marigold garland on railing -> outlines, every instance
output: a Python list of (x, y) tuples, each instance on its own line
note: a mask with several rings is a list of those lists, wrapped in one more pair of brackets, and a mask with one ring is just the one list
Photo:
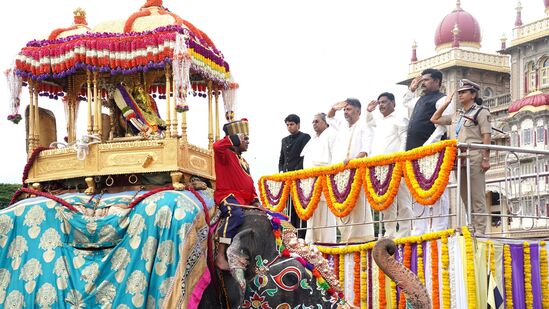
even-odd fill
[(354, 294), (354, 303), (353, 301), (354, 306), (359, 307), (360, 307), (361, 299), (362, 298), (361, 293), (361, 264), (360, 266), (361, 258), (361, 253), (359, 252), (355, 252), (353, 256), (354, 256), (353, 260), (354, 264), (353, 270), (354, 274), (353, 290)]
[(432, 302), (432, 309), (439, 309), (440, 307), (439, 281), (439, 274), (438, 247), (437, 240), (433, 240), (430, 242), (431, 264), (431, 268)]
[[(398, 303), (397, 294), (397, 283), (391, 280), (390, 283), (390, 293), (391, 297), (390, 299), (391, 303), (390, 308), (396, 308)], [(402, 293), (401, 294), (402, 296)]]
[[(438, 200), (446, 188), (449, 179), (450, 173), (454, 165), (457, 149), (455, 141), (448, 140), (415, 149), (408, 152), (409, 158), (405, 161), (404, 174), (406, 183), (412, 195), (417, 202), (423, 205), (432, 205)], [(417, 162), (418, 158), (424, 158), (428, 156), (436, 155), (439, 154), (437, 162), (432, 175), (428, 178), (425, 178)]]
[(425, 285), (425, 278), (424, 267), (423, 246), (421, 241), (420, 241), (416, 244), (417, 256), (417, 274), (418, 278), (423, 285)]
[(505, 290), (505, 308), (513, 308), (512, 279), (512, 259), (510, 251), (510, 246), (506, 244), (504, 247), (504, 268)]
[[(418, 203), (425, 205), (432, 205), (442, 194), (447, 185), (455, 159), (457, 140), (447, 140), (408, 151), (351, 160), (345, 167), (342, 163), (329, 166), (325, 166), (260, 177), (258, 184), (263, 204), (274, 211), (283, 211), (285, 204), (281, 202), (291, 191), (298, 216), (303, 217), (310, 216), (316, 207), (320, 195), (314, 195), (321, 186), (329, 208), (337, 217), (344, 217), (350, 213), (354, 207), (362, 186), (365, 186), (365, 194), (373, 208), (377, 210), (384, 210), (391, 205), (398, 191), (400, 181), (403, 175), (410, 191)], [(300, 197), (296, 180), (303, 180), (308, 178), (317, 178), (311, 199), (307, 201), (304, 195)], [(435, 167), (430, 175), (425, 176), (418, 160), (433, 161), (431, 165)], [(285, 190), (272, 192), (265, 181), (278, 182)], [(379, 176), (375, 166), (387, 166), (387, 174), (382, 170)], [(279, 197), (279, 192), (285, 196)], [(296, 185), (295, 190), (290, 187)]]
[(540, 270), (542, 290), (542, 308), (549, 308), (549, 272), (547, 251), (545, 242), (541, 241), (539, 244), (540, 248)]
[(340, 286), (344, 287), (345, 281), (345, 255), (340, 253), (338, 261), (339, 265), (338, 269), (339, 273), (338, 279), (339, 277)]
[[(260, 197), (264, 206), (265, 206), (270, 210), (276, 212), (282, 212), (286, 206), (286, 204), (288, 197), (288, 193), (290, 189), (290, 186), (287, 181), (282, 181), (270, 180), (261, 178), (258, 186), (260, 193)], [(281, 186), (274, 195), (271, 187), (276, 186)]]
[[(412, 268), (411, 267), (412, 248), (411, 243), (407, 243), (405, 244), (404, 245), (404, 252), (403, 265), (408, 269)], [(401, 289), (400, 297), (399, 295), (398, 308), (401, 309), (405, 309), (406, 307), (406, 298), (402, 290)]]
[(525, 299), (526, 309), (533, 309), (533, 304), (532, 281), (532, 270), (530, 256), (530, 245), (528, 242), (524, 242), (523, 245), (524, 267), (524, 277)]
[[(313, 177), (304, 179), (296, 179), (291, 181), (291, 193), (292, 199), (294, 203), (294, 207), (298, 216), (302, 220), (307, 220), (311, 217), (318, 205), (322, 191), (323, 185), (323, 178), (326, 176), (321, 176), (317, 177)], [(308, 185), (313, 187), (307, 189), (308, 192), (303, 192), (302, 185)], [(309, 183), (306, 182), (313, 182)]]
[(386, 295), (386, 278), (384, 272), (380, 269), (378, 269), (378, 273), (379, 293), (379, 308), (386, 308), (387, 304)]
[[(346, 170), (334, 175), (326, 175), (324, 178), (323, 190), (327, 201), (327, 205), (334, 215), (338, 217), (345, 217), (354, 209), (361, 190), (363, 178), (362, 176), (364, 172), (363, 168), (353, 169)], [(339, 189), (338, 181), (345, 186), (342, 193)]]
[(466, 263), (466, 275), (467, 291), (467, 296), (468, 308), (473, 309), (477, 308), (476, 295), (476, 289), (475, 266), (475, 260), (472, 235), (466, 226), (462, 227), (462, 232), (465, 239)]
[(450, 284), (449, 261), (448, 237), (441, 237), (441, 256), (442, 278), (442, 293), (443, 309), (451, 309), (451, 297)]
[(364, 251), (360, 251), (360, 304), (362, 309), (368, 308), (367, 307), (367, 290), (368, 280), (367, 273), (368, 275), (367, 262), (367, 252), (363, 250)]
[[(379, 165), (366, 167), (365, 170), (365, 192), (370, 205), (374, 209), (380, 211), (384, 210), (391, 206), (394, 199), (397, 194), (402, 176), (402, 162), (380, 162)], [(376, 166), (388, 166), (386, 175), (383, 175), (383, 181), (381, 181), (376, 172)]]

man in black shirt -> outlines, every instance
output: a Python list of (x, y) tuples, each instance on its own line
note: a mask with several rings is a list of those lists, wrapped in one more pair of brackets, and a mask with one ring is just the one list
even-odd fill
[(303, 157), (300, 155), (303, 149), (310, 139), (310, 135), (300, 131), (300, 117), (294, 114), (290, 114), (285, 119), (287, 129), (290, 134), (282, 139), (282, 144), (279, 161), (279, 172), (285, 172), (303, 169)]
[[(282, 139), (281, 144), (281, 149), (279, 161), (279, 172), (285, 172), (303, 169), (303, 157), (300, 155), (303, 149), (310, 139), (310, 135), (300, 131), (300, 117), (294, 114), (290, 114), (285, 119), (287, 129), (290, 134)], [(304, 226), (302, 222), (297, 215), (293, 207), (290, 199), (288, 199), (291, 212), (291, 223), (297, 228)], [(305, 230), (299, 230), (298, 233), (299, 238), (305, 238)]]

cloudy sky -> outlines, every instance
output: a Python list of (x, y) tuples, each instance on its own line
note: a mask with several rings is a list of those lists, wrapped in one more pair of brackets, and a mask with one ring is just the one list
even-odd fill
[[(407, 77), (412, 41), (417, 41), (419, 59), (435, 55), (434, 37), (435, 29), (445, 15), (455, 7), (456, 0), (387, 0), (379, 1), (341, 0), (337, 1), (307, 0), (252, 1), (248, 0), (164, 0), (164, 5), (208, 34), (225, 56), (239, 85), (237, 117), (245, 117), (250, 120), (251, 142), (249, 151), (246, 156), (251, 165), (254, 178), (276, 172), (281, 140), (287, 133), (283, 120), (288, 113), (296, 113), (302, 117), (302, 130), (312, 134), (311, 120), (315, 113), (328, 111), (331, 105), (347, 97), (358, 97), (364, 105), (383, 91), (389, 91), (397, 94), (397, 105), (406, 88), (395, 84)], [(71, 26), (73, 18), (72, 12), (77, 6), (86, 9), (88, 23), (92, 28), (100, 22), (126, 18), (143, 4), (146, 0), (56, 0), (44, 1), (19, 0), (2, 3), (0, 65), (2, 69), (8, 68), (17, 53), (28, 40), (45, 38), (55, 28)], [(499, 49), (502, 33), (511, 39), (517, 0), (462, 0), (462, 8), (473, 15), (480, 23), (482, 34), (482, 52), (493, 53)], [(26, 161), (23, 121), (17, 125), (7, 122), (8, 108), (6, 83), (2, 80), (0, 90), (0, 140), (2, 144), (0, 183), (18, 183)], [(189, 134), (193, 143), (207, 146), (206, 101), (191, 101)], [(527, 23), (545, 17), (543, 0), (523, 0), (523, 21)], [(40, 98), (40, 106), (54, 110), (57, 116), (57, 129), (60, 140), (66, 135), (62, 102)], [(28, 105), (28, 96), (25, 88), (22, 97), (23, 106)]]

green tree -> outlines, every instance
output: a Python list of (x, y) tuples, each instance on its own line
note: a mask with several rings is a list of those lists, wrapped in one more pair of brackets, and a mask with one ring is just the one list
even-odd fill
[(20, 188), (22, 186), (18, 184), (4, 184), (0, 183), (0, 209), (6, 208), (8, 204), (16, 190)]

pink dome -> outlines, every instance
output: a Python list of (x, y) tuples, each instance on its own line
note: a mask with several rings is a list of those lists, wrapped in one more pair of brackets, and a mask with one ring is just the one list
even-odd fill
[(523, 107), (530, 106), (537, 107), (549, 105), (549, 94), (541, 93), (538, 94), (530, 95), (516, 101), (512, 103), (508, 109), (509, 113), (517, 112), (523, 108)]
[(435, 43), (437, 50), (445, 45), (450, 45), (447, 47), (450, 47), (454, 39), (454, 35), (452, 31), (457, 24), (459, 30), (458, 39), (460, 43), (465, 43), (464, 45), (480, 48), (481, 38), (481, 34), (480, 27), (476, 19), (472, 15), (460, 8), (458, 1), (458, 6), (449, 14), (445, 16), (437, 28), (435, 35)]

